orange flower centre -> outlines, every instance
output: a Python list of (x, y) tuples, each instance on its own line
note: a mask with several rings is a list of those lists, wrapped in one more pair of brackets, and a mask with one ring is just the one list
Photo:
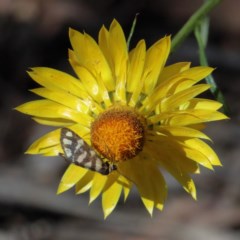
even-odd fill
[(92, 144), (97, 151), (104, 157), (114, 162), (123, 161), (134, 157), (143, 149), (145, 137), (145, 119), (138, 114), (134, 109), (127, 107), (115, 106), (100, 114), (98, 117), (91, 125), (91, 140)]

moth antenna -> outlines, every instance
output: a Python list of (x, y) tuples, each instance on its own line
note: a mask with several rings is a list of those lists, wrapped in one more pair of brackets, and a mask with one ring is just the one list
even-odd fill
[(62, 153), (57, 154), (62, 157), (62, 158), (66, 161), (64, 162), (71, 163), (71, 161), (65, 157), (66, 156)]

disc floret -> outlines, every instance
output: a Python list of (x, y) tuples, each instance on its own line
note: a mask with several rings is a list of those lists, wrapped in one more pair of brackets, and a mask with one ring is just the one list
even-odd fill
[(145, 135), (145, 122), (144, 118), (140, 115), (133, 109), (129, 107), (115, 106), (101, 113), (96, 120), (92, 123), (91, 128), (91, 140), (92, 144), (97, 151), (103, 156), (112, 161), (118, 162), (119, 161), (124, 161), (128, 159), (134, 158), (138, 153), (142, 151), (144, 145)]

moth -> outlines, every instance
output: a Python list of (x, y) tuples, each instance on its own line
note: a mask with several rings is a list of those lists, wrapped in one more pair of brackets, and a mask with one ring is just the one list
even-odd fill
[(90, 146), (79, 136), (74, 132), (71, 130), (67, 128), (62, 128), (61, 130), (60, 137), (60, 141), (64, 154), (59, 154), (61, 155), (69, 162), (90, 170), (95, 171), (103, 175), (107, 175), (111, 173), (112, 171), (117, 170), (117, 166), (115, 165), (111, 162), (104, 162), (102, 159), (91, 146)]

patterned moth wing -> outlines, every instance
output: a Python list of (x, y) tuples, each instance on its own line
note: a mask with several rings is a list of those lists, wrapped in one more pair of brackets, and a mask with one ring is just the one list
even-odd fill
[(91, 146), (90, 146), (79, 136), (74, 132), (71, 130), (67, 128), (62, 128), (61, 130), (60, 139), (61, 145), (64, 153), (62, 156), (69, 162), (73, 163), (77, 165), (100, 173), (104, 175), (108, 175), (109, 174), (113, 171), (117, 169), (116, 165), (113, 164), (108, 162), (104, 162), (98, 155)]

